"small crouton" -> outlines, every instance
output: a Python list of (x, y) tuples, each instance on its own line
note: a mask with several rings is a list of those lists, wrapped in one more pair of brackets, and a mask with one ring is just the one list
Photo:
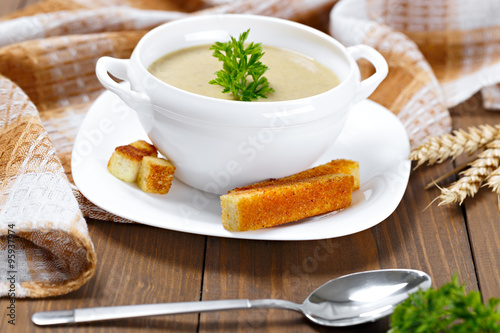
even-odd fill
[(140, 189), (149, 193), (166, 194), (170, 189), (175, 167), (168, 161), (162, 158), (149, 156), (145, 156), (142, 161), (138, 174), (137, 182)]
[(135, 182), (137, 178), (137, 175), (143, 158), (149, 154), (142, 150), (136, 148), (130, 145), (125, 146), (120, 146), (116, 148), (108, 162), (107, 168), (110, 173), (119, 179), (128, 182)]
[(143, 140), (139, 140), (130, 144), (130, 146), (145, 152), (148, 156), (152, 156), (157, 157), (157, 150), (154, 146)]

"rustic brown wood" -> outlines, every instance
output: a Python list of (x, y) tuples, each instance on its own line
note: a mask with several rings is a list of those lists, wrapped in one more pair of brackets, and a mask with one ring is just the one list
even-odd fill
[[(98, 258), (98, 268), (94, 277), (82, 288), (65, 296), (36, 300), (16, 299), (16, 326), (9, 325), (3, 317), (0, 321), (0, 332), (43, 332), (46, 328), (34, 326), (30, 319), (32, 314), (39, 311), (71, 309), (78, 307), (88, 307), (190, 301), (200, 301), (200, 296), (205, 248), (205, 236), (193, 235), (155, 228), (137, 224), (124, 224), (92, 220), (89, 224), (89, 230)], [(86, 331), (90, 329), (94, 332), (139, 332), (146, 328), (152, 332), (174, 331), (179, 332), (197, 332), (198, 314), (142, 318), (69, 326), (49, 327), (50, 332)], [(7, 303), (4, 298), (2, 304)]]
[[(466, 199), (463, 205), (466, 213), (467, 225), (480, 289), (485, 300), (494, 297), (500, 297), (500, 209), (499, 202), (500, 198), (486, 187), (480, 189), (479, 193), (472, 199)], [(500, 111), (487, 111), (482, 106), (482, 100), (480, 94), (476, 94), (475, 96), (451, 110), (453, 118), (453, 126), (456, 128), (465, 128), (469, 126), (476, 126), (482, 124), (500, 124)], [(463, 163), (467, 158), (460, 158), (456, 163)]]
[(394, 214), (384, 222), (372, 229), (373, 233), (377, 236), (377, 243), (384, 255), (380, 258), (384, 264), (384, 268), (394, 267), (401, 268), (407, 267), (419, 269), (427, 272), (433, 279), (434, 286), (439, 286), (449, 281), (451, 276), (455, 273), (471, 288), (477, 288), (474, 268), (462, 212), (460, 208), (455, 206), (446, 207), (438, 206), (437, 202), (430, 204), (439, 194), (438, 189), (424, 190), (425, 185), (429, 179), (435, 178), (453, 167), (450, 163), (430, 168), (423, 167), (416, 170), (411, 176), (407, 190), (402, 201)]
[[(203, 299), (234, 298), (280, 298), (300, 302), (314, 289), (332, 278), (358, 271), (385, 268), (412, 268), (427, 271), (433, 279), (436, 287), (449, 281), (454, 272), (466, 283), (469, 289), (477, 289), (475, 271), (462, 212), (459, 207), (447, 207), (427, 206), (438, 194), (437, 190), (424, 191), (425, 183), (431, 178), (452, 169), (452, 164), (435, 167), (419, 169), (413, 173), (408, 189), (400, 205), (394, 213), (382, 223), (368, 230), (336, 239), (302, 242), (260, 242), (209, 238), (203, 288)], [(259, 330), (307, 332), (319, 330), (318, 326), (310, 323), (299, 314), (281, 310), (248, 310), (229, 313), (201, 314), (201, 331), (231, 332), (236, 331)], [(381, 332), (388, 330), (388, 320), (351, 329), (348, 331)], [(346, 329), (332, 329), (331, 332), (342, 332)]]
[[(263, 242), (208, 238), (207, 254), (204, 284), (203, 299), (232, 298), (272, 298), (285, 299), (300, 303), (316, 288), (329, 280), (342, 275), (366, 269), (379, 269), (378, 254), (370, 231), (364, 231), (351, 236), (317, 241), (295, 242)], [(284, 310), (247, 310), (227, 313), (201, 315), (201, 331), (231, 332), (235, 331), (262, 330), (300, 332), (314, 331), (320, 328), (308, 322), (301, 314)]]
[[(353, 272), (382, 268), (411, 268), (424, 270), (430, 274), (436, 287), (445, 284), (456, 272), (469, 290), (481, 290), (485, 299), (500, 296), (500, 213), (497, 196), (484, 189), (473, 200), (467, 199), (463, 206), (454, 205), (438, 206), (438, 202), (431, 203), (439, 194), (438, 188), (424, 189), (427, 183), (452, 170), (456, 166), (451, 161), (432, 167), (423, 166), (412, 172), (409, 184), (402, 201), (396, 211), (384, 221), (371, 229), (340, 238), (314, 241), (290, 242), (252, 241), (207, 237), (170, 231), (137, 224), (119, 224), (102, 221), (89, 220), (89, 229), (98, 257), (98, 268), (95, 276), (82, 288), (68, 295), (40, 300), (17, 299), (16, 327), (9, 326), (3, 315), (0, 321), (0, 332), (140, 332), (144, 331), (207, 332), (385, 332), (389, 324), (389, 318), (374, 323), (343, 329), (327, 329), (311, 323), (300, 314), (283, 310), (252, 310), (132, 319), (99, 323), (43, 328), (34, 326), (29, 319), (34, 312), (82, 307), (240, 298), (278, 298), (301, 302), (314, 289), (330, 279)], [(500, 123), (500, 112), (485, 111), (478, 96), (474, 97), (451, 110), (455, 128), (464, 128), (471, 125)], [(0, 0), (0, 15), (5, 14), (38, 0)], [(452, 182), (457, 177), (451, 176), (442, 182)], [(464, 163), (465, 158), (457, 159), (457, 164)], [(1, 299), (0, 304), (5, 305), (7, 300)]]

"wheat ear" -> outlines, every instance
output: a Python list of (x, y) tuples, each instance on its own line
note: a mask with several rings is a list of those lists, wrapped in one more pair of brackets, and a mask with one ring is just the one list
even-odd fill
[(497, 195), (497, 199), (498, 207), (500, 210), (500, 168), (497, 168), (488, 176), (484, 185), (490, 187)]
[(495, 192), (499, 195), (500, 195), (500, 168), (496, 168), (486, 179), (485, 186), (487, 186), (489, 187)]
[(454, 203), (462, 204), (463, 200), (467, 197), (472, 197), (477, 193), (483, 182), (500, 164), (500, 139), (496, 139), (487, 144), (486, 149), (478, 155), (477, 159), (470, 163), (470, 168), (460, 173), (459, 172), (460, 178), (449, 187), (441, 189), (441, 194), (439, 197), (440, 201), (439, 205)]
[(464, 152), (469, 154), (473, 153), (495, 139), (496, 136), (500, 134), (500, 125), (493, 126), (489, 125), (481, 125), (477, 127), (469, 127), (466, 131), (461, 129), (435, 137), (431, 137), (428, 141), (412, 150), (409, 156), (409, 160), (414, 160), (418, 162), (416, 168), (426, 162), (430, 165), (440, 163), (449, 158), (455, 158)]

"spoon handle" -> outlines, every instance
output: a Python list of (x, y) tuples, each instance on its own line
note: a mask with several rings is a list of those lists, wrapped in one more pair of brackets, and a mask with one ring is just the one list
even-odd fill
[(32, 321), (37, 325), (50, 325), (74, 323), (98, 321), (150, 316), (203, 312), (254, 308), (284, 308), (297, 310), (297, 308), (290, 305), (294, 303), (278, 300), (258, 300), (239, 299), (235, 300), (222, 300), (169, 303), (134, 305), (103, 307), (85, 308), (70, 310), (40, 312), (33, 314)]

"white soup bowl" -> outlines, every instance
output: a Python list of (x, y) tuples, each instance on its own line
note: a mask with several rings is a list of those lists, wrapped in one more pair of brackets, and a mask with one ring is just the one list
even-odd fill
[[(352, 105), (367, 98), (387, 75), (388, 67), (383, 57), (372, 48), (365, 45), (345, 47), (329, 35), (307, 26), (283, 19), (252, 15), (225, 14), (194, 16), (169, 22), (150, 31), (140, 40), (129, 59), (99, 58), (96, 67), (97, 77), (106, 88), (116, 94), (130, 107), (136, 111), (142, 126), (157, 149), (176, 166), (175, 176), (183, 182), (195, 188), (212, 193), (221, 194), (231, 189), (265, 179), (285, 176), (307, 169), (329, 148), (340, 134)], [(164, 55), (183, 48), (226, 41), (232, 36), (236, 37), (250, 28), (248, 40), (301, 53), (316, 60), (333, 71), (340, 79), (339, 85), (323, 93), (311, 97), (285, 101), (270, 101), (248, 102), (218, 99), (187, 92), (159, 80), (147, 70), (150, 64)], [(365, 80), (361, 80), (356, 60), (363, 57), (374, 65), (375, 73)], [(109, 74), (126, 82), (119, 85)], [(330, 156), (333, 160), (341, 156)]]

